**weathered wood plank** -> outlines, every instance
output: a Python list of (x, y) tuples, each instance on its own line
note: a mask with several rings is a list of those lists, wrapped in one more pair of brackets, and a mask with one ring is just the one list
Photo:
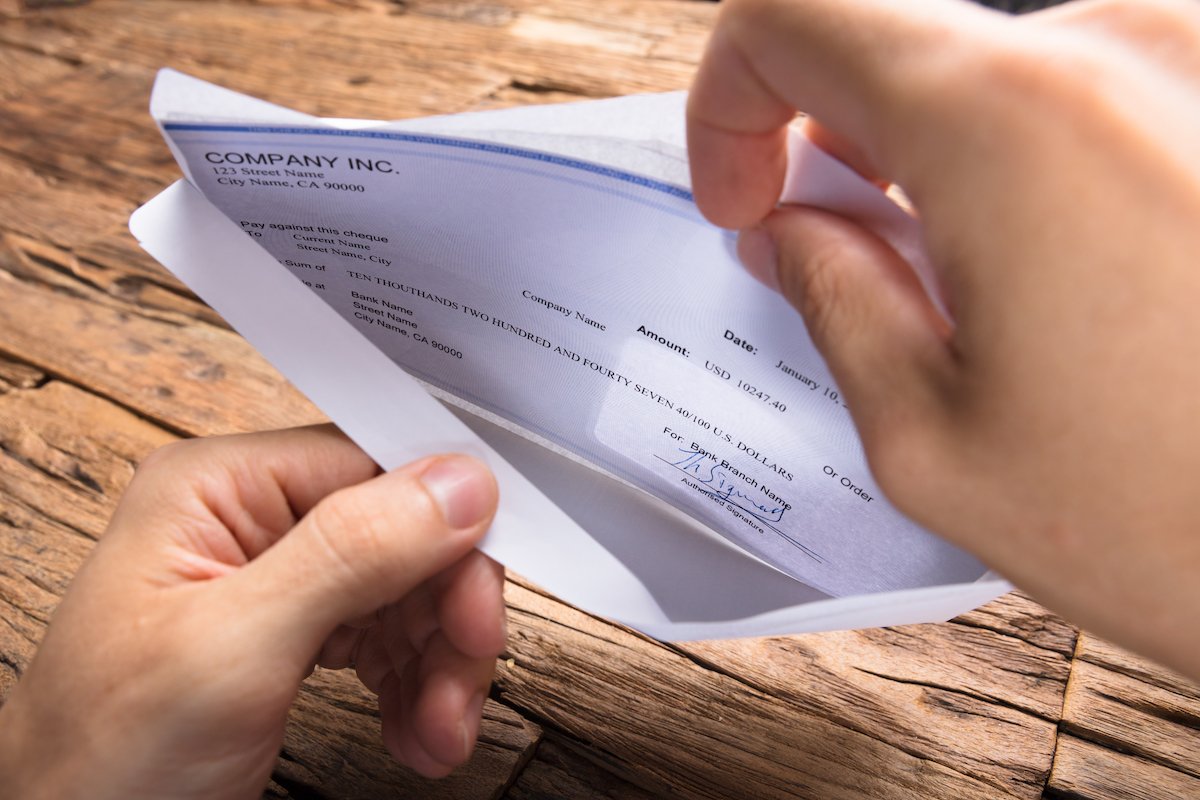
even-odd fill
[[(1071, 736), (1061, 736), (1049, 786), (1054, 790), (1071, 791), (1089, 797), (1106, 797), (1118, 787), (1139, 785), (1137, 797), (1200, 796), (1200, 686), (1176, 674), (1086, 633), (1080, 637), (1062, 712), (1062, 729)], [(1167, 790), (1189, 785), (1191, 794), (1169, 794)], [(1086, 740), (1087, 744), (1077, 743), (1062, 744), (1064, 739)], [(1088, 795), (1080, 786), (1099, 793)]]
[[(74, 72), (76, 65), (69, 61), (11, 46), (0, 49), (0, 72), (6, 79), (0, 86), (0, 100), (8, 101), (29, 89), (39, 90), (69, 76)], [(15, 17), (16, 13), (6, 14), (0, 4), (0, 20), (6, 16)]]
[(393, 760), (382, 746), (376, 702), (351, 673), (317, 670), (304, 685), (291, 716), (275, 781), (302, 797), (318, 794), (330, 800), (356, 800), (392, 796), (461, 800), (492, 798), (528, 760), (541, 735), (541, 729), (512, 710), (489, 699), (485, 704), (479, 743), (470, 761), (450, 776), (437, 782), (420, 778)]
[[(1015, 796), (1040, 797), (1051, 761), (1062, 694), (1071, 663), (1063, 652), (1075, 637), (1071, 629), (1052, 618), (1044, 624), (1058, 633), (1048, 649), (988, 628), (954, 624), (914, 626), (752, 640), (701, 642), (680, 645), (679, 650), (768, 694), (890, 744), (906, 752), (980, 778)], [(997, 616), (997, 610), (979, 616)]]
[(1096, 800), (1111, 798), (1115, 800), (1183, 800), (1200, 797), (1200, 780), (1152, 762), (1112, 750), (1063, 732), (1059, 738), (1054, 765), (1047, 787), (1046, 797), (1055, 800)]
[(3, 230), (14, 231), (61, 245), (97, 237), (111, 231), (115, 222), (129, 218), (137, 203), (115, 197), (100, 189), (68, 181), (61, 181), (35, 171), (30, 164), (11, 158), (6, 151), (0, 159), (0, 186), (5, 187), (1, 208), (4, 213)]
[[(316, 113), (379, 117), (451, 112), (467, 109), (493, 92), (515, 84), (538, 87), (551, 79), (555, 88), (587, 97), (685, 87), (713, 10), (702, 4), (658, 3), (636, 0), (615, 6), (557, 2), (551, 15), (533, 4), (495, 2), (496, 10), (466, 20), (436, 13), (372, 14), (331, 14), (304, 8), (165, 2), (136, 3), (98, 2), (84, 9), (59, 10), (38, 15), (39, 27), (24, 18), (0, 26), (0, 41), (51, 55), (119, 63), (149, 69), (173, 66)], [(244, 68), (246, 53), (295, 52), (300, 49), (322, 60), (325, 70), (297, 69), (292, 59), (257, 58), (252, 72)], [(689, 59), (655, 57), (651, 52), (666, 37), (691, 36), (695, 42)], [(104, 36), (88, 36), (84, 24), (104, 30)]]
[(100, 398), (54, 380), (44, 385), (13, 389), (0, 396), (0, 697), (5, 696), (30, 659), (55, 606), (76, 570), (102, 532), (121, 490), (132, 475), (134, 463), (154, 448), (173, 439), (169, 434)]
[[(505, 666), (497, 679), (501, 698), (578, 740), (652, 791), (697, 798), (739, 797), (910, 798), (1027, 797), (1029, 793), (1021, 785), (999, 786), (988, 777), (958, 770), (855, 729), (791, 698), (774, 696), (733, 676), (705, 668), (670, 648), (584, 614), (522, 586), (509, 584), (511, 666)], [(963, 744), (955, 739), (940, 746), (959, 748)]]
[(1063, 727), (1074, 734), (1193, 776), (1200, 780), (1200, 707), (1187, 697), (1079, 659), (1075, 664), (1063, 711)]
[[(170, 434), (95, 395), (56, 380), (39, 387), (14, 390), (0, 397), (0, 453), (5, 461), (5, 479), (0, 485), (4, 501), (3, 509), (10, 514), (24, 513), (32, 528), (49, 523), (69, 530), (86, 551), (101, 534), (121, 492), (133, 474), (135, 464), (151, 450), (174, 439)], [(60, 579), (41, 578), (56, 593), (61, 593), (77, 563), (64, 563)], [(41, 567), (52, 567), (49, 559)]]
[(15, 389), (27, 389), (38, 385), (45, 377), (45, 373), (30, 365), (0, 356), (0, 394)]
[[(174, 162), (164, 144), (150, 136), (146, 130), (148, 70), (108, 62), (82, 64), (63, 79), (33, 85), (8, 101), (0, 118), (0, 148), (7, 157), (23, 164), (58, 186), (66, 182), (76, 189), (87, 187), (112, 197), (135, 199), (155, 191), (172, 172)], [(24, 83), (25, 76), (18, 76), (16, 83)], [(7, 26), (0, 25), (0, 35)]]
[(0, 303), (6, 310), (0, 317), (0, 350), (12, 353), (47, 372), (93, 390), (174, 429), (197, 435), (275, 428), (323, 420), (323, 416), (236, 334), (178, 315), (157, 312), (124, 303), (44, 264), (22, 247), (23, 242), (10, 237), (0, 243)]
[(553, 733), (547, 733), (537, 748), (536, 753), (504, 796), (504, 800), (548, 800), (562, 798), (573, 800), (652, 800), (660, 795), (645, 790), (619, 777), (597, 762), (597, 756)]
[(979, 608), (955, 618), (952, 622), (959, 625), (984, 629), (1023, 640), (1036, 647), (1057, 653), (1066, 658), (1073, 657), (1077, 635), (1077, 629), (1056, 615), (1049, 612), (1020, 591), (1013, 591)]
[(1080, 636), (1076, 652), (1077, 659), (1100, 666), (1153, 687), (1157, 687), (1175, 694), (1191, 702), (1200, 702), (1200, 687), (1194, 682), (1149, 660), (1129, 652), (1091, 634)]

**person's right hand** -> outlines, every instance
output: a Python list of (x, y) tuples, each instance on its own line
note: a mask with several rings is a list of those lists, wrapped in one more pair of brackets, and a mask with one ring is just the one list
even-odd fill
[[(876, 479), (892, 501), (915, 520), (972, 551), (1051, 607), (1107, 636), (1200, 678), (1200, 643), (1193, 631), (1200, 604), (1200, 48), (1200, 5), (1187, 1), (1082, 2), (1015, 19), (949, 0), (731, 0), (724, 9), (689, 100), (689, 142), (696, 200), (712, 222), (743, 231), (742, 259), (797, 306), (849, 403)], [(811, 208), (775, 208), (786, 166), (784, 132), (797, 109), (813, 115), (819, 142), (869, 177), (898, 183), (915, 205), (956, 326), (944, 323), (894, 250), (853, 222)]]

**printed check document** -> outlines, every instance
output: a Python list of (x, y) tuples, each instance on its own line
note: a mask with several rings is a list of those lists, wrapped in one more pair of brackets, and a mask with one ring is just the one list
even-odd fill
[[(386, 469), (434, 452), (466, 451), (488, 461), (501, 483), (501, 510), (482, 547), (489, 555), (571, 603), (667, 640), (759, 635), (939, 620), (986, 602), (1009, 588), (975, 559), (915, 525), (890, 506), (872, 479), (845, 404), (795, 311), (738, 267), (734, 235), (703, 220), (688, 189), (682, 94), (651, 95), (394, 122), (317, 119), (164, 69), (156, 84), (150, 108), (186, 177), (138, 211), (130, 224), (141, 245), (195, 290)], [(875, 228), (922, 271), (918, 223), (876, 188), (796, 136), (783, 200), (822, 205)]]

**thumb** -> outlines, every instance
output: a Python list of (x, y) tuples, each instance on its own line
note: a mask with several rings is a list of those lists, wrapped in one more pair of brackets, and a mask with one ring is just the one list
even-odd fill
[(868, 230), (843, 217), (813, 207), (791, 206), (777, 209), (758, 226), (741, 232), (738, 251), (749, 273), (781, 294), (801, 313), (813, 343), (824, 358), (845, 399), (873, 465), (882, 439), (897, 430), (912, 432), (914, 423), (930, 420), (953, 365), (947, 345), (951, 331), (922, 288), (913, 270), (888, 244)]
[(422, 460), (326, 496), (290, 532), (247, 566), (230, 576), (232, 597), (243, 617), (250, 613), (259, 624), (249, 626), (253, 634), (297, 654), (299, 663), (307, 663), (328, 635), (345, 620), (369, 614), (409, 593), (412, 589), (465, 556), (483, 536), (497, 508), (498, 490), (493, 476), (481, 462), (465, 456), (452, 455)]

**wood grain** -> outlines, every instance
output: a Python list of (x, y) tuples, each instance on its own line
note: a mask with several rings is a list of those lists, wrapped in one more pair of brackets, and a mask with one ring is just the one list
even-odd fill
[[(155, 69), (168, 65), (313, 114), (401, 117), (686, 87), (717, 6), (677, 0), (276, 0), (230, 2), (101, 0), (78, 4), (0, 2), (0, 560), (0, 698), (24, 670), (64, 588), (98, 537), (135, 465), (150, 449), (180, 436), (263, 429), (313, 421), (321, 416), (214, 313), (137, 248), (125, 230), (128, 214), (179, 174), (144, 110)], [(320, 671), (306, 684), (293, 712), (281, 761), (266, 797), (345, 798), (386, 796), (547, 798), (740, 797), (791, 798), (1100, 798), (1200, 796), (1199, 696), (1193, 685), (1072, 628), (1022, 595), (1010, 595), (945, 625), (669, 646), (584, 614), (516, 579), (508, 585), (512, 632), (474, 761), (445, 783), (422, 782), (386, 758), (378, 743), (378, 721), (371, 698), (348, 676)]]
[(441, 781), (422, 780), (394, 761), (380, 745), (380, 726), (374, 698), (351, 674), (319, 670), (304, 685), (292, 713), (275, 782), (284, 786), (336, 800), (356, 800), (398, 795), (442, 800), (467, 800), (491, 798), (520, 771), (542, 735), (540, 727), (506, 707), (489, 700), (485, 705), (479, 743), (469, 763)]
[(1123, 800), (1185, 800), (1200, 796), (1200, 785), (1191, 777), (1162, 766), (1064, 733), (1059, 738), (1054, 768), (1046, 794), (1049, 798), (1068, 800), (1079, 798), (1119, 798)]
[[(899, 714), (910, 699), (901, 696), (878, 704), (875, 717), (842, 706), (837, 711), (811, 703), (818, 694), (873, 690), (871, 683), (860, 678), (843, 688), (830, 675), (815, 671), (805, 643), (826, 638), (815, 636), (704, 645), (708, 651), (736, 648), (789, 648), (794, 657), (773, 662), (786, 681), (763, 681), (762, 651), (735, 663), (734, 670), (714, 669), (677, 650), (568, 608), (535, 591), (513, 584), (509, 592), (512, 666), (504, 667), (498, 681), (502, 698), (582, 742), (648, 790), (696, 798), (747, 797), (897, 798), (1038, 797), (1043, 784), (1015, 779), (1003, 756), (1048, 768), (1053, 723), (1035, 724), (1029, 716), (954, 732), (954, 751), (970, 753), (973, 748), (996, 755), (997, 766), (961, 768), (934, 754), (946, 750), (949, 739), (932, 732), (923, 750), (899, 743), (909, 731)], [(1037, 737), (1046, 743), (1023, 754), (1018, 746)], [(828, 643), (829, 653), (846, 652), (836, 638)], [(989, 710), (985, 716), (1004, 718), (1005, 711)]]
[[(734, 675), (756, 689), (882, 741), (906, 753), (987, 781), (999, 791), (1033, 799), (1041, 794), (1052, 755), (1064, 684), (1070, 669), (1070, 658), (1061, 651), (1073, 644), (1074, 631), (1020, 595), (1010, 595), (989, 606), (989, 612), (1041, 617), (1057, 630), (1058, 638), (1041, 646), (1007, 634), (962, 623), (937, 626), (914, 626), (751, 640), (690, 643), (678, 647), (704, 665)], [(950, 750), (944, 746), (950, 739), (958, 743)]]
[(658, 795), (621, 778), (612, 771), (617, 765), (600, 763), (599, 755), (559, 735), (547, 733), (537, 748), (536, 755), (521, 772), (514, 784), (504, 796), (508, 800), (549, 800), (553, 798), (570, 798), (574, 800), (650, 800)]
[(1060, 741), (1048, 786), (1051, 791), (1099, 796), (1125, 796), (1141, 798), (1200, 797), (1200, 687), (1173, 672), (1085, 633), (1080, 636), (1063, 707)]

